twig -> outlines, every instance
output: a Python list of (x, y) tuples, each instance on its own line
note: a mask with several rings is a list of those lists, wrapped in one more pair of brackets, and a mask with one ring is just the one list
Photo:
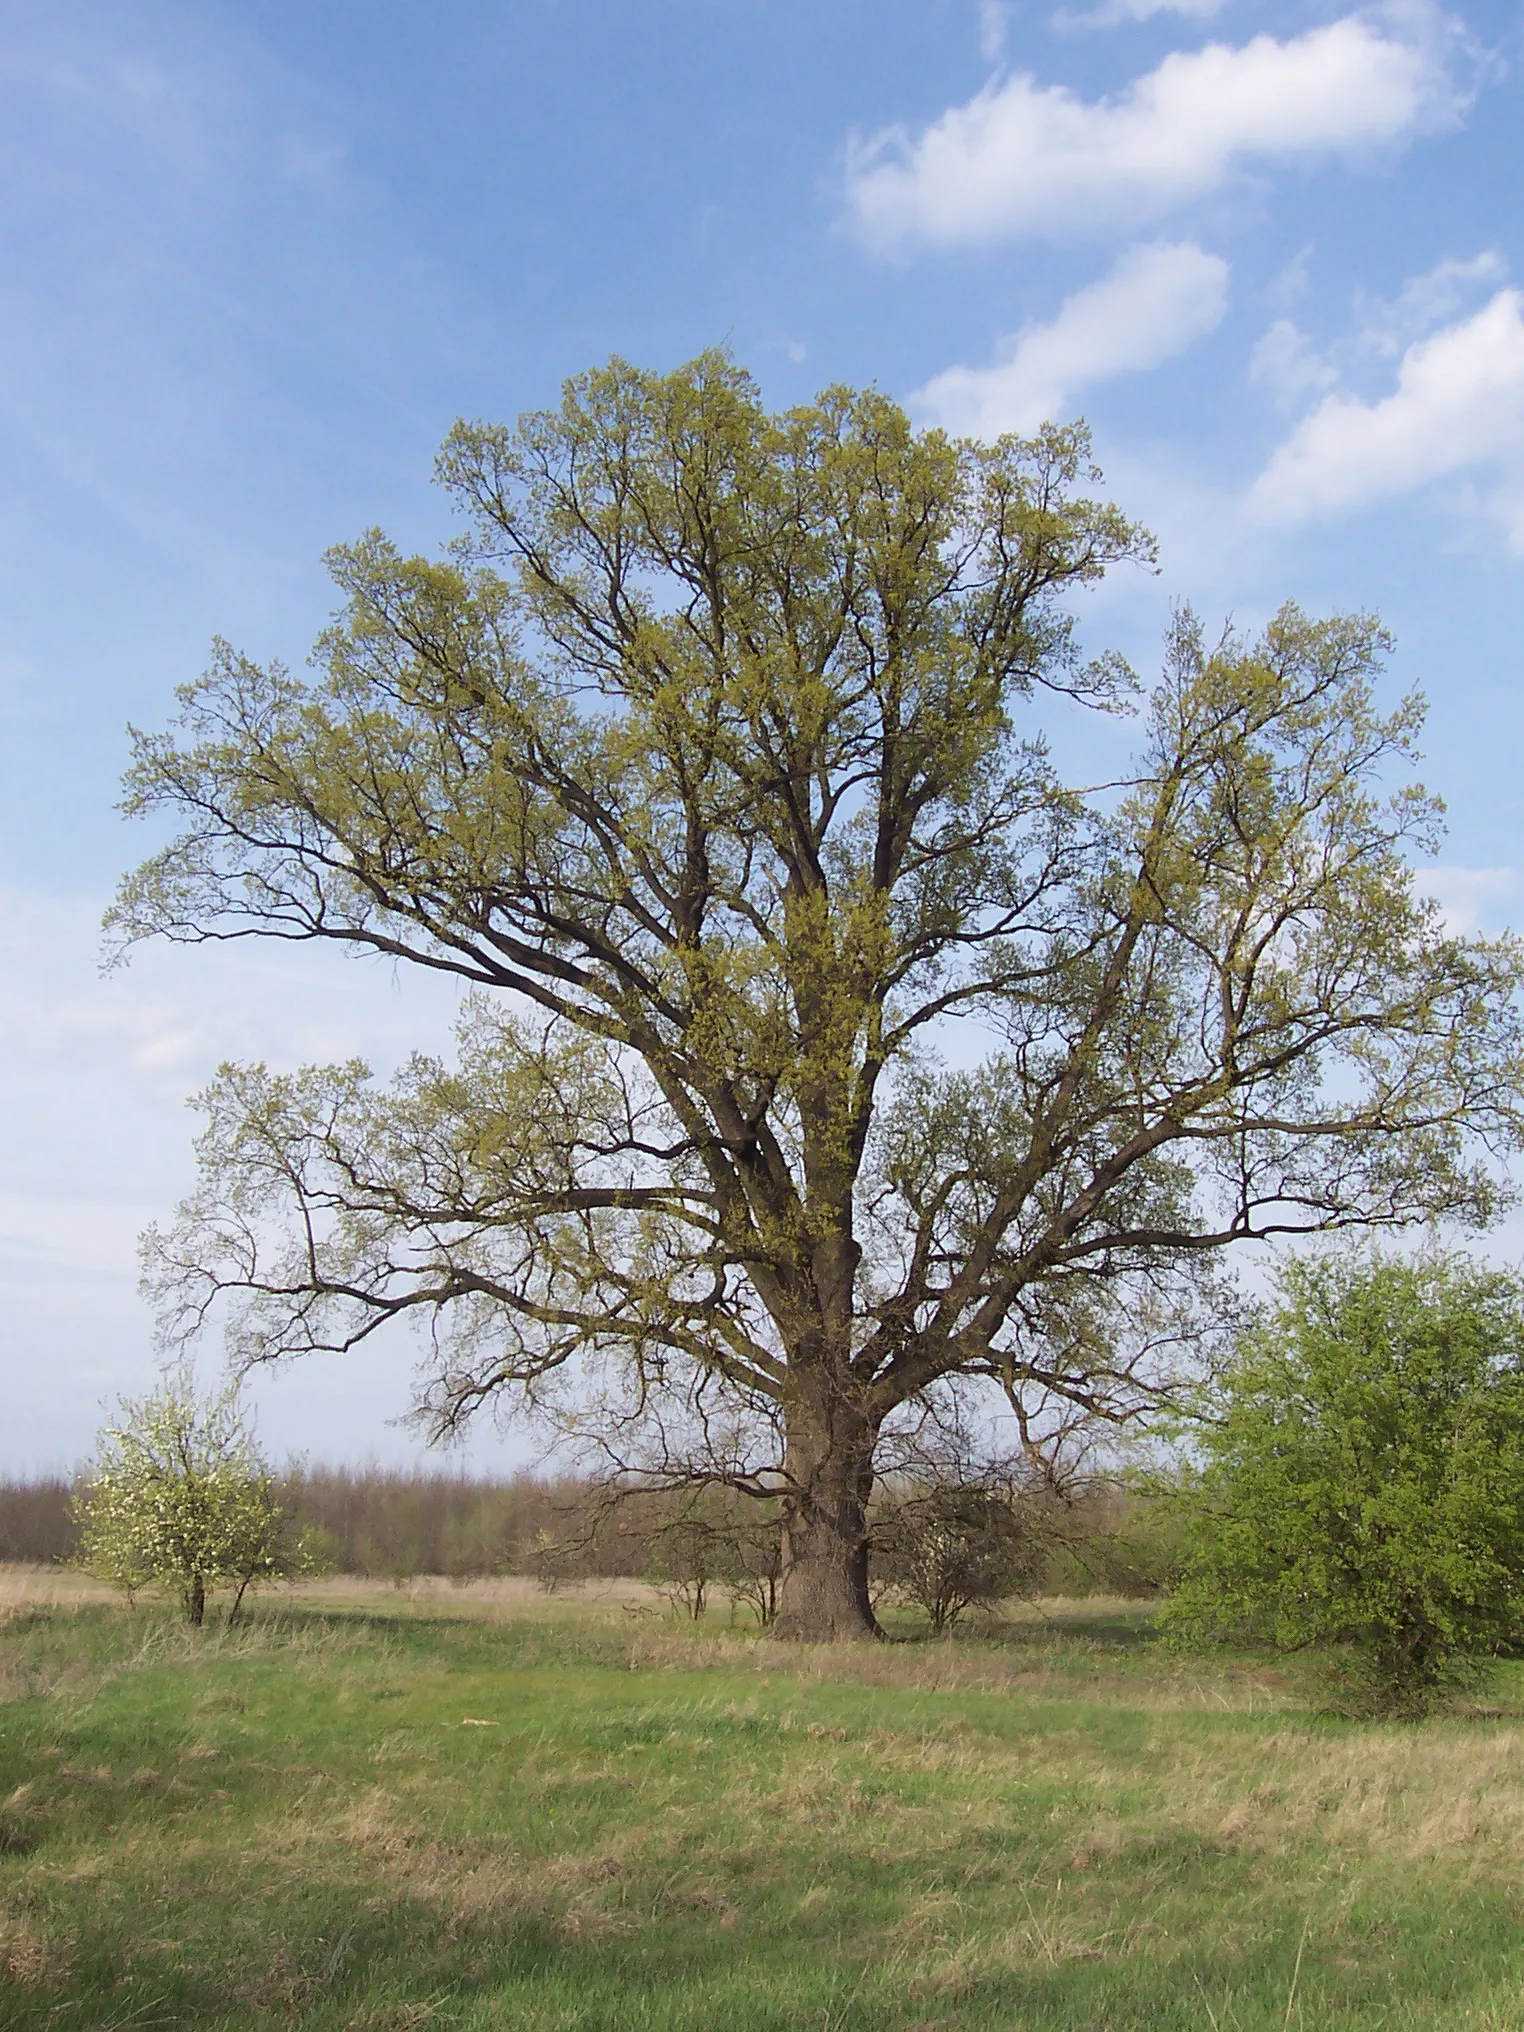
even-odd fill
[(1283, 2024), (1289, 2027), (1292, 2017), (1307, 1938), (1310, 1927), (1311, 1909), (1310, 1907), (1305, 1919), (1299, 1944)]
[(1221, 2032), (1219, 2022), (1197, 1972), (1193, 1970), (1192, 1977), (1201, 1995), (1203, 2004), (1214, 2032)]

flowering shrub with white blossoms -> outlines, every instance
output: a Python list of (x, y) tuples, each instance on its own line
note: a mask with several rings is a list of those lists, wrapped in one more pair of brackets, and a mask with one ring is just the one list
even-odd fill
[(79, 1565), (132, 1598), (141, 1588), (156, 1587), (179, 1597), (191, 1625), (203, 1625), (208, 1597), (218, 1587), (234, 1590), (227, 1620), (232, 1621), (250, 1587), (294, 1576), (305, 1564), (266, 1464), (244, 1421), (235, 1385), (203, 1400), (184, 1379), (167, 1382), (141, 1399), (120, 1401), (118, 1417), (100, 1433), (96, 1454), (74, 1491), (80, 1530)]

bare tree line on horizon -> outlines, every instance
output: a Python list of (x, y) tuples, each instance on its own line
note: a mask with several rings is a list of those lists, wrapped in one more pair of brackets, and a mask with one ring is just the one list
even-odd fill
[[(673, 1543), (694, 1543), (694, 1492), (677, 1489), (614, 1488), (605, 1480), (567, 1475), (551, 1479), (526, 1472), (499, 1479), (425, 1469), (290, 1467), (278, 1478), (293, 1521), (322, 1568), (359, 1577), (397, 1581), (430, 1574), (466, 1581), (518, 1574), (555, 1586), (572, 1581), (660, 1576), (671, 1564)], [(1053, 1513), (1041, 1527), (1044, 1544), (1030, 1581), (1034, 1594), (1156, 1594), (1168, 1570), (1167, 1547), (1147, 1503), (1117, 1483), (1100, 1478), (1081, 1491), (1035, 1499)], [(77, 1539), (70, 1477), (0, 1478), (0, 1563), (64, 1564), (74, 1557)], [(897, 1497), (886, 1490), (882, 1505), (886, 1526)], [(722, 1492), (708, 1491), (703, 1500), (725, 1502)], [(723, 1528), (717, 1510), (706, 1528)]]

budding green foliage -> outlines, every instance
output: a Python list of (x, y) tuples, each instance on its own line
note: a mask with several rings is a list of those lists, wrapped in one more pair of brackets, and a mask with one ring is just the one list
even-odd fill
[(1182, 1638), (1248, 1636), (1287, 1650), (1337, 1646), (1340, 1703), (1396, 1713), (1421, 1711), (1476, 1658), (1524, 1640), (1524, 1295), (1516, 1281), (1454, 1256), (1408, 1263), (1376, 1257), (1295, 1264), (1283, 1275), (1280, 1304), (1243, 1337), (1201, 1433), (1201, 1466), (1190, 1490), (1181, 1582), (1164, 1616)]
[(249, 1588), (293, 1575), (302, 1565), (272, 1479), (242, 1419), (236, 1388), (202, 1400), (184, 1383), (167, 1383), (143, 1398), (122, 1401), (116, 1421), (105, 1427), (74, 1499), (80, 1528), (79, 1562), (90, 1574), (132, 1595), (141, 1588), (157, 1587), (179, 1598), (192, 1625), (203, 1624), (207, 1597), (218, 1587), (233, 1589), (230, 1622)]
[[(702, 1451), (718, 1422), (757, 1436), (721, 1476), (783, 1497), (789, 1551), (781, 1629), (817, 1637), (869, 1629), (865, 1512), (880, 1435), (939, 1391), (1003, 1391), (1029, 1445), (1085, 1419), (1133, 1420), (1171, 1394), (1180, 1351), (1216, 1310), (1206, 1266), (1250, 1241), (1429, 1220), (1485, 1225), (1509, 1198), (1499, 1160), (1524, 1141), (1524, 944), (1453, 938), (1412, 873), (1440, 836), (1440, 805), (1409, 776), (1423, 709), (1385, 691), (1386, 636), (1370, 616), (1279, 612), (1257, 640), (1176, 618), (1152, 695), (1117, 656), (1083, 657), (1067, 602), (1110, 570), (1150, 564), (1153, 540), (1102, 497), (1079, 424), (982, 445), (922, 430), (878, 391), (837, 389), (779, 415), (729, 357), (710, 353), (665, 376), (611, 361), (513, 429), (462, 422), (438, 469), (463, 523), (445, 558), (410, 557), (376, 531), (329, 557), (342, 605), (303, 676), (221, 646), (168, 730), (137, 735), (126, 808), (179, 831), (124, 884), (110, 923), (117, 939), (318, 941), (468, 990), (454, 1058), (413, 1058), (386, 1084), (360, 1066), (227, 1066), (207, 1092), (196, 1191), (144, 1244), (149, 1290), (176, 1340), (223, 1318), (237, 1365), (357, 1346), (395, 1321), (427, 1329), (422, 1415), (446, 1435), (487, 1404), (549, 1406), (595, 1444), (636, 1430), (660, 1466), (679, 1426)], [(1133, 714), (1133, 758), (1068, 781), (1046, 739), (1050, 715)]]

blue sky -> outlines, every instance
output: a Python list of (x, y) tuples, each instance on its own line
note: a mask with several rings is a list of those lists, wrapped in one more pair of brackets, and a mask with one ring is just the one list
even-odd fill
[[(422, 548), (450, 533), (429, 473), (434, 449), (457, 414), (510, 418), (612, 351), (659, 368), (726, 341), (780, 407), (836, 380), (880, 383), (928, 420), (979, 433), (1086, 414), (1112, 494), (1160, 534), (1162, 574), (1128, 573), (1086, 601), (1085, 639), (1148, 664), (1172, 599), (1252, 625), (1288, 596), (1314, 609), (1379, 608), (1400, 640), (1392, 682), (1430, 695), (1426, 775), (1451, 803), (1451, 836), (1430, 881), (1459, 922), (1497, 927), (1521, 909), (1524, 658), (1524, 15), (1516, 4), (1271, 5), (1255, 0), (1109, 0), (1059, 7), (952, 0), (309, 0), (0, 4), (0, 914), (9, 961), (0, 977), (0, 1355), (6, 1379), (0, 1472), (71, 1463), (87, 1448), (102, 1400), (152, 1377), (150, 1327), (136, 1297), (133, 1236), (189, 1184), (192, 1120), (180, 1104), (226, 1055), (290, 1062), (362, 1051), (382, 1066), (448, 1027), (446, 1002), (381, 970), (277, 953), (153, 953), (100, 980), (96, 925), (118, 874), (152, 844), (113, 813), (126, 721), (157, 725), (217, 634), (298, 665), (330, 606), (319, 553), (374, 522)], [(387, 1423), (404, 1405), (409, 1353), (404, 1347), (261, 1384), (267, 1442), (331, 1459), (412, 1458), (417, 1443)], [(508, 1457), (484, 1434), (475, 1461)]]

